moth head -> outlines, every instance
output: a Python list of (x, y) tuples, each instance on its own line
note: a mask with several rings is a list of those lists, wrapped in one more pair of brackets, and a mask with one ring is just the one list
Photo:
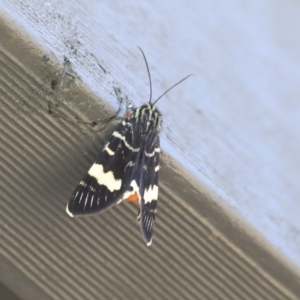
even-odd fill
[(156, 108), (152, 103), (148, 103), (148, 104), (143, 105), (137, 110), (136, 115), (139, 121), (141, 130), (145, 133), (154, 132), (159, 132), (161, 127), (162, 119), (160, 112)]

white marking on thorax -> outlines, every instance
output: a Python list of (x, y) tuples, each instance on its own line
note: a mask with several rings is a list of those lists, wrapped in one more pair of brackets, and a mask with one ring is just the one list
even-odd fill
[(116, 190), (120, 190), (122, 182), (122, 180), (120, 179), (115, 179), (114, 175), (112, 171), (109, 171), (105, 173), (102, 165), (98, 164), (93, 164), (89, 171), (88, 170), (88, 174), (96, 179), (99, 185), (103, 185), (106, 186), (109, 191), (112, 192)]
[(158, 197), (158, 186), (156, 185), (152, 185), (154, 186), (151, 186), (147, 189), (144, 191), (144, 196), (145, 204), (147, 203), (151, 203), (152, 201), (156, 201)]
[(140, 112), (140, 108), (137, 108), (135, 114), (135, 118), (138, 119), (139, 117)]
[(123, 119), (122, 124), (124, 127), (132, 125), (131, 124), (131, 122), (124, 120)]

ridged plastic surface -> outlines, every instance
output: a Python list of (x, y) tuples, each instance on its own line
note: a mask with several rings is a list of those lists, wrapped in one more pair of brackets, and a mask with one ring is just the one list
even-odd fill
[[(73, 190), (103, 144), (98, 143), (102, 135), (92, 130), (84, 130), (74, 123), (55, 118), (48, 113), (47, 104), (55, 95), (55, 90), (51, 95), (50, 81), (42, 84), (39, 77), (27, 70), (18, 59), (1, 47), (0, 52), (0, 112), (1, 116), (0, 137), (0, 254), (20, 271), (20, 275), (28, 278), (52, 299), (239, 299), (273, 299), (297, 299), (296, 296), (256, 265), (256, 262), (238, 251), (236, 247), (220, 233), (214, 234), (209, 224), (202, 219), (199, 211), (192, 212), (183, 205), (183, 199), (161, 186), (157, 221), (155, 229), (153, 245), (149, 248), (143, 242), (138, 224), (135, 220), (137, 211), (135, 206), (122, 204), (94, 217), (78, 219), (72, 219), (65, 212), (65, 207)], [(172, 180), (172, 175), (165, 172), (164, 181)], [(22, 290), (14, 291), (17, 295), (26, 297)], [(71, 114), (62, 107), (60, 113)]]

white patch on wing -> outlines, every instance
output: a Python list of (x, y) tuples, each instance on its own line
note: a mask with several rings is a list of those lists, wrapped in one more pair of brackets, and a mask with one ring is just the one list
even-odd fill
[(123, 196), (119, 202), (118, 200), (118, 204), (124, 200), (125, 200), (136, 193), (137, 193), (139, 200), (140, 203), (141, 196), (140, 198), (139, 187), (138, 188), (137, 184), (135, 180), (131, 180), (133, 181), (130, 184), (131, 188), (132, 186), (132, 191), (126, 191), (123, 195)]
[(145, 151), (145, 155), (148, 157), (152, 157), (156, 154), (154, 153), (159, 153), (160, 152), (160, 148), (155, 148), (153, 152), (151, 153), (149, 153)]
[(80, 181), (79, 185), (81, 185), (85, 187), (88, 185), (82, 180), (83, 181)]
[(115, 131), (113, 134), (113, 136), (118, 138), (124, 141), (125, 146), (129, 149), (134, 152), (137, 152), (141, 149), (139, 148), (133, 148), (127, 141), (125, 137), (126, 136), (121, 135), (118, 131)]
[(130, 161), (129, 161), (125, 167), (124, 172), (125, 172), (128, 167), (132, 167), (136, 164), (134, 162)]
[(106, 186), (109, 191), (112, 192), (116, 190), (120, 190), (122, 182), (122, 180), (120, 179), (115, 179), (114, 175), (112, 171), (109, 171), (105, 173), (102, 165), (98, 164), (93, 164), (89, 171), (88, 170), (88, 174), (96, 179), (99, 185), (103, 185)]
[[(83, 193), (81, 193), (79, 201), (79, 205), (80, 204), (83, 196)], [(78, 191), (77, 193), (75, 199), (77, 197)]]
[(85, 199), (84, 208), (85, 209), (88, 199), (89, 195), (89, 194), (88, 192)]
[(92, 207), (94, 198), (94, 194), (93, 194), (91, 199), (90, 208)]
[(158, 186), (156, 185), (152, 185), (154, 186), (151, 186), (147, 189), (144, 191), (144, 198), (145, 204), (147, 203), (151, 203), (152, 201), (156, 201), (158, 197)]
[(155, 168), (155, 172), (158, 172), (160, 168), (160, 165), (157, 165)]
[(108, 147), (109, 145), (110, 144), (106, 144), (105, 148), (104, 146), (104, 151), (105, 149), (107, 153), (111, 156), (112, 156), (116, 153)]
[(67, 204), (66, 210), (67, 214), (71, 217), (75, 217), (74, 216), (69, 210), (68, 206)]

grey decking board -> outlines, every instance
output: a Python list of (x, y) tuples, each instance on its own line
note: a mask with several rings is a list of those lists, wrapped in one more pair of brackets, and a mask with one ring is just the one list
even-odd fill
[[(47, 289), (53, 298), (85, 296), (89, 299), (101, 294), (99, 289), (108, 296), (119, 297), (123, 294), (147, 298), (153, 287), (152, 298), (175, 296), (193, 299), (198, 290), (199, 295), (211, 299), (222, 296), (240, 299), (242, 294), (252, 300), (254, 295), (274, 298), (274, 293), (278, 293), (278, 299), (293, 298), (280, 284), (297, 293), (297, 278), (286, 268), (282, 267), (281, 262), (276, 263), (276, 256), (272, 250), (265, 252), (262, 248), (270, 248), (241, 223), (236, 224), (235, 214), (228, 214), (226, 207), (219, 207), (220, 199), (205, 187), (199, 184), (197, 179), (179, 164), (172, 164), (173, 157), (164, 156), (162, 175), (162, 187), (160, 207), (154, 241), (153, 249), (144, 249), (138, 227), (134, 221), (136, 209), (121, 206), (101, 217), (75, 222), (67, 218), (64, 212), (66, 202), (72, 189), (93, 160), (103, 141), (103, 134), (74, 122), (65, 122), (49, 115), (47, 111), (47, 102), (60, 103), (59, 112), (68, 115), (76, 114), (85, 104), (94, 102), (95, 112), (105, 118), (108, 113), (101, 110), (103, 104), (82, 85), (83, 79), (76, 80), (74, 85), (65, 90), (62, 86), (51, 92), (51, 80), (62, 67), (53, 57), (48, 64), (43, 61), (43, 50), (31, 49), (25, 42), (24, 47), (28, 51), (5, 52), (13, 61), (6, 62), (5, 72), (12, 65), (12, 76), (2, 76), (6, 105), (5, 116), (5, 135), (1, 135), (7, 144), (3, 169), (7, 172), (2, 181), (5, 185), (4, 202), (6, 214), (2, 220), (4, 227), (9, 226), (6, 236), (9, 240), (9, 233), (17, 234), (12, 244), (8, 243), (7, 247), (20, 247), (28, 235), (33, 248), (24, 247), (22, 254), (35, 266), (35, 270), (29, 270), (32, 280), (43, 289)], [(247, 270), (254, 275), (258, 272), (262, 285), (258, 285), (244, 294), (245, 288), (229, 283), (225, 289), (227, 279), (221, 272), (225, 282), (214, 281), (219, 278), (212, 273), (193, 256), (197, 263), (188, 271), (189, 251), (195, 255), (199, 249), (205, 259), (211, 254), (207, 249), (219, 241), (221, 245), (224, 240), (229, 246), (232, 266), (224, 264), (218, 255), (213, 257), (217, 266), (221, 269), (227, 266), (226, 273), (236, 266), (236, 271)], [(176, 228), (181, 225), (180, 220), (175, 222), (173, 217), (180, 216), (179, 206), (187, 219), (191, 211), (196, 217), (191, 222), (200, 233), (207, 222), (212, 233), (199, 238), (199, 243), (192, 242), (195, 233), (181, 233), (176, 237)], [(155, 287), (138, 286), (139, 278), (146, 274), (156, 282)], [(167, 262), (168, 254), (172, 257), (180, 258), (180, 253), (183, 260), (181, 268), (176, 267), (176, 262)], [(143, 259), (145, 250), (150, 261), (144, 263), (151, 271), (137, 267)], [(172, 197), (165, 197), (164, 184), (174, 190)], [(69, 245), (64, 239), (69, 235), (74, 253), (68, 258)], [(111, 227), (106, 236), (98, 229), (106, 224)], [(44, 251), (33, 260), (32, 251), (36, 248), (37, 252), (42, 247)], [(112, 86), (106, 85), (104, 91), (113, 98)], [(72, 264), (81, 258), (87, 261), (86, 266)], [(84, 277), (84, 283), (81, 287), (73, 282), (80, 279), (80, 275)], [(42, 269), (49, 280), (47, 284), (40, 275)], [(30, 233), (29, 227), (34, 231), (36, 224), (42, 225), (37, 232)], [(15, 193), (13, 183), (22, 179)], [(41, 244), (40, 237), (44, 235), (50, 239)], [(163, 136), (169, 129), (169, 124), (164, 124)], [(115, 289), (114, 278), (118, 279), (119, 290)], [(34, 57), (35, 64), (30, 71), (30, 62)], [(179, 282), (185, 283), (186, 291), (180, 287)], [(50, 166), (46, 156), (56, 163)], [(160, 278), (164, 279), (166, 284), (159, 286)], [(110, 273), (106, 281), (100, 276)], [(106, 243), (105, 250), (100, 248), (103, 241)], [(198, 283), (192, 279), (194, 273), (198, 279)], [(187, 220), (184, 228), (191, 228)], [(86, 236), (85, 232), (92, 229), (93, 232)], [(35, 175), (26, 179), (26, 173)], [(61, 175), (64, 179), (65, 185), (61, 185)], [(218, 246), (221, 252), (225, 250), (224, 246)], [(18, 157), (17, 164), (13, 163), (14, 157)], [(18, 225), (22, 234), (17, 236)], [(96, 259), (96, 265), (92, 264), (91, 258)], [(183, 173), (189, 180), (182, 180)], [(81, 238), (85, 245), (79, 246)], [(99, 267), (104, 266), (108, 267), (104, 271)], [(11, 89), (8, 83), (16, 85)], [(74, 225), (77, 232), (71, 232)], [(47, 177), (47, 185), (42, 179)], [(161, 277), (156, 278), (156, 270)], [(187, 280), (187, 275), (191, 275), (191, 280)], [(133, 255), (126, 251), (127, 246)], [(28, 63), (23, 63), (24, 56)], [(180, 252), (175, 250), (180, 245)], [(167, 237), (173, 232), (169, 241)], [(239, 249), (244, 250), (245, 254), (241, 253)], [(100, 280), (99, 286), (95, 283)], [(37, 191), (40, 196), (36, 198)]]

